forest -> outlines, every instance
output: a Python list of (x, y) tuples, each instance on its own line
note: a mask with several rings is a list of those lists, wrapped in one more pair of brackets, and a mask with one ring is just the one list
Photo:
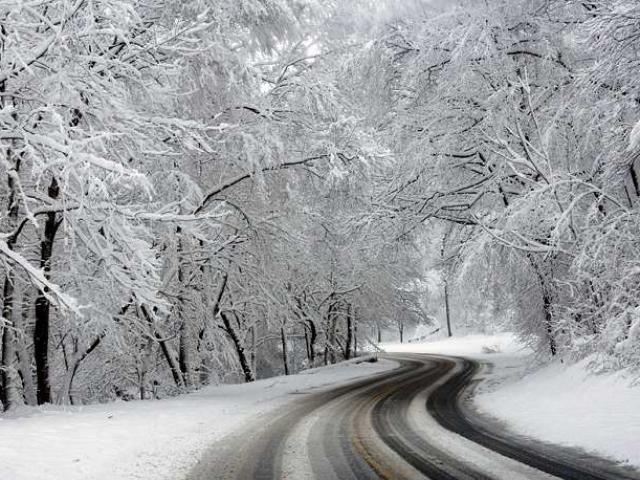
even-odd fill
[(559, 357), (571, 362), (595, 354), (594, 370), (640, 368), (640, 182), (636, 165), (640, 151), (640, 4), (634, 0), (351, 0), (0, 0), (0, 270), (1, 294), (0, 399), (4, 410), (47, 403), (76, 404), (165, 397), (211, 384), (253, 380), (344, 360), (392, 335), (406, 341), (410, 331), (513, 331), (544, 360)]

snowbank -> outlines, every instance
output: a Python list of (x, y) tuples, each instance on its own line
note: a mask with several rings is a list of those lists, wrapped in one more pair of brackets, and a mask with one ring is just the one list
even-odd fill
[(554, 363), (532, 371), (531, 351), (519, 344), (513, 335), (501, 334), (494, 336), (476, 335), (437, 340), (425, 343), (383, 344), (383, 349), (388, 352), (412, 352), (464, 356), (489, 363), (493, 366), (482, 373), (483, 380), (474, 397), (474, 404), (480, 413), (489, 415), (503, 422), (514, 432), (544, 441), (583, 449), (640, 468), (640, 387), (632, 387), (629, 379), (622, 374), (595, 375), (588, 371), (588, 360), (576, 364)]
[(196, 393), (166, 400), (107, 404), (83, 407), (46, 407), (26, 410), (14, 417), (0, 416), (0, 480), (134, 480), (173, 480), (185, 474), (207, 447), (230, 432), (300, 396), (295, 393), (308, 392), (393, 369), (398, 365), (393, 362), (381, 360), (376, 363), (350, 361), (330, 367), (309, 370), (300, 374), (263, 380), (250, 384), (211, 387)]
[(510, 333), (502, 333), (497, 335), (470, 335), (462, 337), (440, 338), (432, 341), (421, 343), (384, 343), (380, 345), (381, 349), (387, 352), (402, 353), (421, 353), (440, 354), (458, 356), (471, 356), (475, 358), (482, 357), (496, 353), (511, 354), (528, 354), (529, 350), (525, 349), (516, 339), (514, 335)]
[(515, 431), (531, 437), (567, 446), (575, 446), (640, 468), (640, 388), (630, 386), (630, 381), (621, 374), (594, 375), (587, 370), (587, 360), (574, 365), (552, 364), (520, 379), (512, 378), (495, 390), (475, 396), (475, 404), (480, 411), (506, 422)]

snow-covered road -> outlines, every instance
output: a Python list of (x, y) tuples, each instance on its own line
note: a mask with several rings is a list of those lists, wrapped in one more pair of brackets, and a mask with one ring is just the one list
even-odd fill
[(223, 479), (321, 479), (352, 480), (387, 478), (397, 479), (464, 480), (513, 480), (562, 478), (576, 480), (639, 479), (639, 474), (625, 471), (612, 463), (566, 450), (549, 451), (532, 442), (513, 437), (501, 429), (492, 430), (483, 423), (476, 423), (458, 401), (474, 377), (479, 364), (458, 358), (420, 354), (394, 354), (387, 357), (403, 365), (400, 369), (338, 388), (302, 396), (297, 402), (275, 412), (263, 423), (239, 431), (221, 443), (213, 446), (189, 476), (188, 480)]
[(474, 409), (474, 418), (486, 418), (493, 424), (492, 428), (504, 428), (513, 436), (518, 436), (557, 446), (583, 450), (587, 454), (609, 458), (632, 469), (640, 470), (640, 390), (633, 372), (622, 372), (594, 374), (589, 368), (590, 358), (577, 363), (560, 359), (549, 364), (540, 364), (530, 350), (520, 344), (512, 334), (473, 335), (420, 343), (387, 344), (383, 347), (389, 352), (420, 353), (452, 355), (473, 359), (482, 365), (477, 375), (478, 381), (469, 407)]

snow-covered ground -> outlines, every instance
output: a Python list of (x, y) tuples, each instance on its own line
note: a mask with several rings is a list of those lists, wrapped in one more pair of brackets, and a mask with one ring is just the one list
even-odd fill
[(497, 389), (486, 391), (477, 396), (475, 403), (480, 411), (507, 421), (514, 430), (525, 435), (568, 446), (578, 446), (636, 467), (640, 467), (640, 388), (631, 386), (631, 381), (622, 374), (593, 375), (587, 369), (588, 360), (569, 366), (557, 363), (547, 366), (519, 379), (513, 379)]
[(300, 374), (263, 380), (250, 384), (210, 387), (197, 393), (166, 400), (107, 404), (83, 407), (47, 407), (25, 410), (14, 416), (0, 416), (0, 480), (90, 480), (176, 479), (185, 474), (209, 445), (238, 428), (265, 415), (299, 396), (293, 394), (315, 390), (390, 370), (397, 366), (393, 361), (381, 360), (376, 363), (352, 361), (329, 367), (310, 370)]
[(493, 363), (493, 368), (482, 373), (486, 382), (481, 383), (474, 400), (475, 405), (479, 412), (492, 416), (506, 423), (514, 432), (544, 441), (580, 448), (640, 468), (640, 386), (632, 387), (630, 378), (621, 373), (616, 374), (596, 375), (589, 372), (587, 360), (576, 364), (555, 363), (536, 369), (531, 369), (532, 359), (529, 350), (519, 345), (512, 335), (503, 334), (495, 336), (478, 335), (420, 343), (390, 344), (382, 345), (387, 352), (417, 352), (465, 356)]
[(437, 338), (431, 341), (416, 343), (384, 343), (380, 345), (381, 349), (387, 352), (404, 353), (425, 353), (464, 356), (469, 356), (475, 358), (494, 358), (495, 353), (500, 353), (504, 355), (528, 356), (531, 351), (518, 343), (514, 335), (510, 333), (503, 333), (495, 335), (474, 335), (446, 338)]

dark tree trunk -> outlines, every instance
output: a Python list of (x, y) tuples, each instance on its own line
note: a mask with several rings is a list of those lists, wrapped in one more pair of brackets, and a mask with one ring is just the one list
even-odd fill
[(336, 304), (332, 302), (329, 306), (327, 314), (327, 329), (325, 345), (324, 361), (325, 365), (336, 363), (336, 354), (335, 350), (336, 340)]
[(220, 315), (223, 322), (223, 329), (229, 336), (235, 348), (242, 371), (246, 382), (251, 382), (255, 380), (255, 378), (247, 357), (245, 349), (237, 333), (233, 327), (227, 312), (221, 312)]
[(358, 322), (356, 316), (354, 312), (353, 325), (353, 356), (356, 357), (358, 356)]
[[(38, 404), (51, 403), (51, 397), (49, 373), (49, 360), (48, 356), (50, 321), (50, 302), (45, 294), (49, 292), (45, 286), (44, 292), (39, 292), (35, 304), (34, 354), (35, 358), (37, 383), (37, 396)], [(46, 278), (50, 279), (51, 261), (54, 240), (59, 224), (57, 213), (47, 213), (45, 226), (44, 236), (41, 242), (41, 252), (40, 265)], [(59, 185), (54, 176), (48, 189), (48, 194), (51, 199), (57, 199), (59, 195)]]
[(553, 327), (552, 308), (552, 304), (550, 296), (545, 292), (543, 292), (543, 301), (545, 317), (545, 327), (549, 344), (550, 352), (553, 357), (557, 354), (557, 347), (555, 339), (555, 333)]
[(351, 358), (351, 353), (353, 341), (353, 327), (352, 308), (350, 304), (347, 310), (346, 320), (347, 324), (347, 335), (345, 349), (345, 359), (347, 360)]
[(307, 323), (309, 330), (309, 343), (308, 356), (311, 366), (313, 366), (315, 361), (315, 352), (317, 337), (317, 329), (314, 322), (308, 318)]
[[(451, 234), (453, 230), (453, 226), (449, 227), (442, 240), (441, 251), (441, 259), (443, 263), (443, 277), (444, 289), (445, 311), (448, 337), (452, 337), (449, 294), (448, 275), (449, 273), (445, 258), (445, 253), (446, 243), (448, 238)], [(506, 204), (507, 202), (505, 197), (503, 194), (503, 198)]]
[(281, 333), (282, 351), (282, 355), (285, 375), (289, 375), (288, 357), (287, 350), (286, 333), (284, 325), (281, 328)]
[(174, 353), (167, 341), (157, 330), (157, 327), (153, 324), (153, 320), (146, 307), (143, 304), (140, 309), (145, 320), (148, 324), (151, 331), (154, 337), (160, 346), (171, 372), (175, 383), (178, 388), (184, 388), (184, 383), (179, 364), (175, 357)]
[[(219, 315), (221, 303), (226, 289), (228, 278), (227, 274), (223, 272), (220, 284), (217, 291), (212, 308), (212, 315), (211, 320), (215, 326)], [(208, 366), (209, 360), (207, 356), (199, 355), (198, 354), (199, 360), (197, 367), (197, 373), (200, 384), (207, 384), (209, 381), (209, 375), (210, 369)], [(206, 333), (209, 328), (210, 322), (204, 321), (198, 333), (196, 350), (199, 354), (202, 350)]]
[[(16, 358), (16, 340), (14, 316), (14, 297), (15, 285), (12, 271), (7, 270), (4, 281), (3, 289), (2, 316), (9, 324), (2, 327), (2, 355), (1, 362), (2, 372), (0, 376), (2, 388), (0, 388), (0, 398), (6, 410), (10, 409), (20, 403), (21, 395), (18, 391), (18, 375), (14, 365)], [(19, 208), (16, 195), (16, 187), (13, 177), (8, 175), (8, 185), (10, 193), (8, 204), (8, 217), (11, 224), (16, 224)], [(13, 249), (16, 238), (10, 238), (7, 242), (8, 249)], [(15, 165), (15, 171), (18, 172), (20, 168), (20, 162), (18, 158)], [(11, 157), (10, 149), (6, 156)]]
[[(215, 297), (212, 309), (212, 319), (215, 323), (220, 311), (220, 307), (226, 288), (228, 280), (228, 276), (225, 272), (222, 276), (222, 280)], [(205, 336), (207, 328), (207, 323), (204, 321), (203, 325), (198, 334), (198, 343), (197, 350), (200, 351), (201, 349), (202, 342)]]
[(551, 291), (551, 287), (548, 283), (545, 276), (533, 255), (529, 253), (527, 257), (539, 281), (542, 296), (544, 315), (544, 326), (551, 355), (554, 356), (557, 354), (557, 346), (553, 324), (553, 316), (552, 307), (553, 307)]
[(251, 328), (251, 344), (250, 363), (250, 367), (252, 372), (256, 372), (256, 327), (254, 324)]
[(183, 318), (181, 323), (179, 345), (179, 367), (185, 386), (188, 388), (192, 387), (191, 350), (190, 336), (191, 332), (189, 325), (189, 321)]
[(635, 169), (635, 161), (630, 165), (629, 169), (630, 175), (634, 188), (636, 197), (640, 196), (640, 182), (639, 182), (637, 173)]
[(156, 331), (155, 336), (161, 348), (162, 353), (166, 360), (172, 374), (175, 383), (178, 388), (183, 388), (184, 384), (180, 369), (172, 351), (169, 346), (166, 340), (162, 339), (160, 335)]
[(1, 399), (6, 411), (22, 404), (22, 393), (20, 392), (19, 375), (15, 366), (17, 362), (17, 358), (15, 326), (13, 321), (14, 291), (14, 284), (10, 272), (7, 272), (4, 283), (2, 316), (10, 323), (4, 326), (2, 334), (2, 369), (1, 376), (2, 382)]
[(26, 291), (23, 291), (21, 306), (21, 323), (19, 327), (21, 331), (17, 338), (18, 357), (20, 373), (23, 385), (23, 391), (25, 403), (31, 406), (37, 405), (37, 398), (36, 387), (32, 371), (32, 355), (28, 348), (25, 333), (31, 320), (31, 310), (29, 307), (30, 301)]
[(449, 292), (448, 283), (445, 277), (444, 286), (445, 307), (446, 317), (447, 329), (448, 337), (452, 337), (451, 320), (450, 311)]

